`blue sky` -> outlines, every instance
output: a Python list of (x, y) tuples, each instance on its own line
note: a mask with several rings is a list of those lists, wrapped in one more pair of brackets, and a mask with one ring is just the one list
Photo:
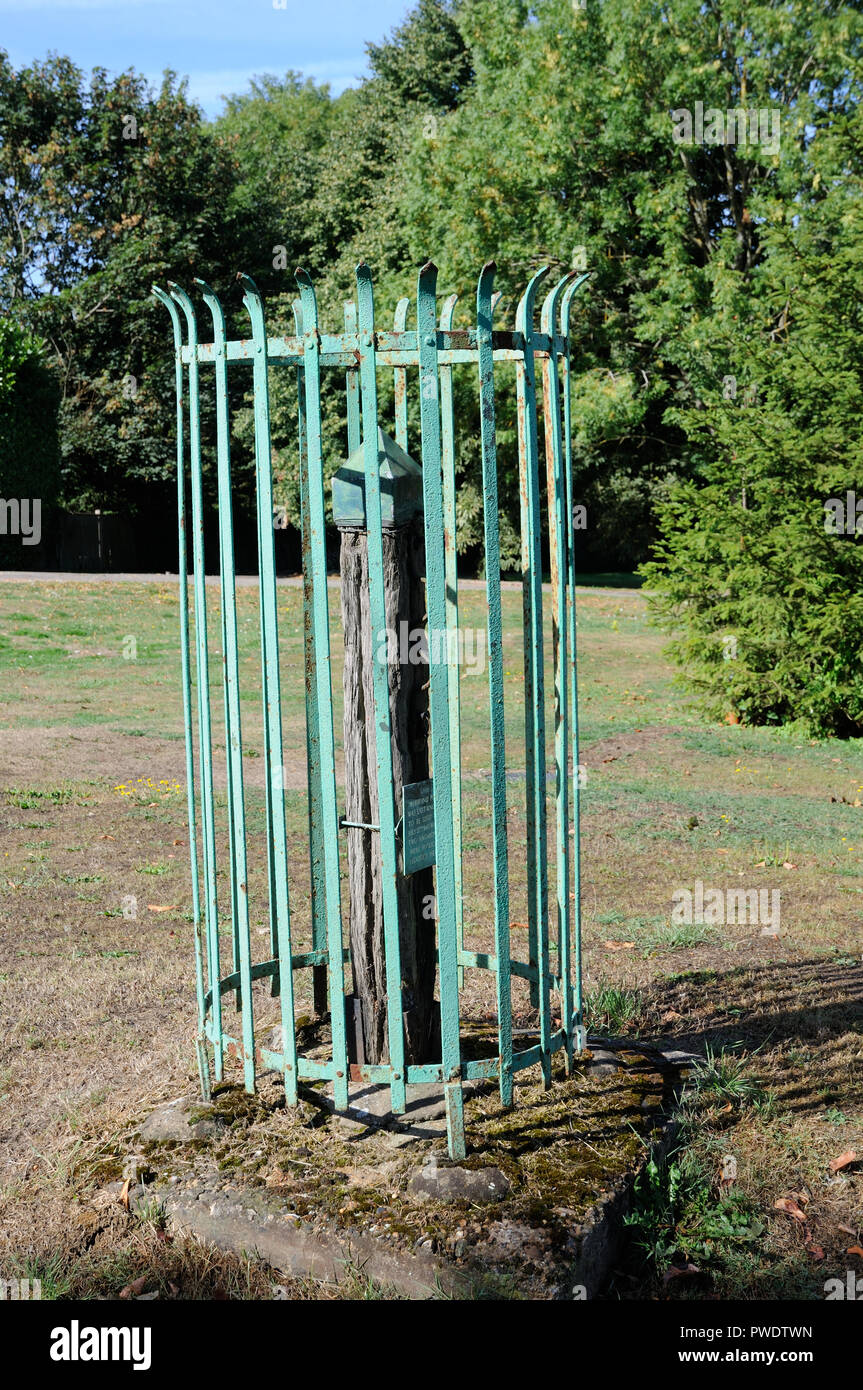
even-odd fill
[(67, 56), (86, 71), (97, 65), (114, 72), (133, 67), (155, 82), (166, 67), (190, 78), (190, 93), (211, 116), (221, 111), (220, 95), (244, 90), (251, 75), (299, 70), (321, 82), (328, 80), (336, 93), (353, 84), (366, 72), (365, 40), (379, 41), (413, 8), (408, 0), (276, 0), (283, 8), (275, 8), (274, 0), (0, 0), (0, 44), (17, 68), (54, 51)]

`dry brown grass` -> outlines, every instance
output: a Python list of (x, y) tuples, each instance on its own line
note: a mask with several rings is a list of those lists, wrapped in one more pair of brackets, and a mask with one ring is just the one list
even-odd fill
[[(92, 1203), (117, 1169), (117, 1152), (142, 1115), (160, 1101), (194, 1089), (194, 1001), (185, 797), (171, 788), (184, 777), (176, 651), (177, 597), (168, 586), (114, 585), (107, 606), (104, 590), (85, 585), (4, 585), (0, 591), (3, 769), (0, 922), (0, 1266), (60, 1254), (77, 1295), (106, 1289), (97, 1261), (118, 1258), (112, 1285), (149, 1262), (188, 1296), (266, 1296), (267, 1274), (158, 1235)], [(587, 986), (627, 986), (641, 998), (640, 1036), (678, 1039), (684, 1046), (758, 1049), (751, 1066), (774, 1098), (770, 1108), (734, 1117), (733, 1142), (751, 1191), (766, 1213), (765, 1272), (785, 1251), (800, 1254), (800, 1231), (772, 1211), (774, 1197), (808, 1188), (810, 1227), (827, 1260), (845, 1258), (839, 1226), (862, 1226), (860, 1165), (833, 1179), (826, 1164), (845, 1148), (861, 1149), (861, 890), (863, 755), (851, 744), (812, 745), (769, 732), (705, 726), (680, 703), (639, 593), (596, 591), (580, 596), (583, 760), (589, 771), (584, 803), (584, 913)], [(699, 878), (713, 887), (778, 886), (782, 892), (782, 934), (776, 939), (735, 927), (678, 942), (668, 930), (672, 891)], [(475, 775), (465, 781), (467, 945), (488, 950), (492, 915), (488, 782)], [(286, 736), (295, 764), (304, 745), (300, 683), (300, 593), (281, 592), (286, 675)], [(508, 766), (518, 769), (522, 714), (519, 595), (507, 593), (505, 616)], [(462, 681), (465, 769), (474, 774), (489, 768), (486, 686), (472, 676)], [(248, 702), (245, 748), (250, 791), (253, 895), (262, 885), (260, 706)], [(308, 868), (303, 797), (288, 793), (298, 940), (307, 929)], [(515, 782), (511, 802), (514, 954), (524, 954), (523, 811)], [(482, 1020), (493, 1008), (493, 978), (469, 970), (464, 1013)], [(244, 671), (255, 671), (257, 618), (253, 591), (240, 591)], [(482, 621), (482, 594), (464, 595), (466, 620)], [(122, 640), (137, 633), (139, 661), (122, 661)], [(252, 922), (257, 954), (266, 955), (264, 918)], [(260, 1028), (267, 1028), (273, 1004), (260, 989)], [(138, 897), (137, 917), (121, 916), (128, 895)], [(303, 978), (297, 1011), (310, 1008)], [(527, 1006), (520, 983), (515, 1007)]]

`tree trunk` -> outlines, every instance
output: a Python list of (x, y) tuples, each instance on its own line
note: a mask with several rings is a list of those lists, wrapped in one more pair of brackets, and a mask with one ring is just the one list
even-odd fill
[[(345, 647), (344, 680), (345, 821), (379, 826), (372, 661), (375, 654), (370, 626), (367, 536), (362, 530), (341, 530), (341, 597)], [(361, 1004), (364, 1051), (368, 1064), (388, 1060), (387, 1003), (382, 901), (381, 840), (380, 831), (347, 827), (343, 832), (347, 837), (350, 939), (355, 992)], [(397, 873), (402, 999), (407, 1062), (420, 1063), (428, 1060), (433, 1028), (435, 969), (435, 920), (432, 869), (423, 869), (407, 878)], [(395, 820), (402, 815), (402, 786), (428, 778), (428, 665), (397, 661), (388, 664)], [(423, 544), (421, 522), (382, 533), (387, 626), (397, 641), (406, 633), (398, 655), (411, 648), (409, 633), (425, 627)]]

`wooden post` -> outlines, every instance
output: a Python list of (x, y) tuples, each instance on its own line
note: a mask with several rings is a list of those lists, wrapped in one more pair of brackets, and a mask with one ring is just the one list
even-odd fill
[[(361, 827), (379, 825), (376, 765), (372, 661), (385, 636), (370, 631), (367, 534), (363, 530), (341, 527), (341, 600), (345, 642), (344, 687), (345, 809), (348, 864), (350, 941), (356, 995), (360, 1002), (365, 1061), (371, 1063), (388, 1060), (386, 1025), (387, 1007), (381, 881), (380, 831)], [(388, 664), (395, 815), (401, 817), (402, 786), (428, 778), (428, 665), (403, 659), (418, 647), (408, 636), (425, 630), (424, 555), (421, 523), (413, 522), (382, 533), (387, 624), (395, 659)], [(423, 869), (406, 878), (400, 873), (397, 880), (402, 981), (402, 1003), (408, 1063), (428, 1061), (434, 1033), (435, 931), (432, 869)]]

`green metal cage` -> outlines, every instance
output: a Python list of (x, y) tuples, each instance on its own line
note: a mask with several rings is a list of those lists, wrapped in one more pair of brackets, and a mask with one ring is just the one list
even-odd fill
[[(561, 1050), (568, 1071), (584, 1042), (581, 975), (578, 723), (569, 324), (573, 298), (588, 276), (571, 272), (548, 292), (535, 325), (537, 292), (546, 270), (534, 274), (518, 305), (515, 331), (494, 330), (493, 262), (478, 277), (475, 328), (454, 329), (455, 295), (436, 313), (436, 267), (428, 262), (418, 274), (415, 332), (406, 327), (410, 301), (399, 301), (393, 331), (376, 330), (371, 271), (358, 266), (356, 300), (346, 305), (344, 333), (322, 333), (312, 280), (299, 270), (294, 337), (268, 337), (261, 296), (248, 276), (239, 275), (251, 337), (228, 341), (223, 305), (204, 281), (194, 281), (212, 320), (212, 341), (200, 342), (196, 305), (178, 284), (152, 288), (172, 319), (175, 363), (182, 682), (194, 923), (199, 1065), (203, 1095), (237, 1062), (249, 1092), (262, 1068), (281, 1073), (289, 1106), (297, 1103), (299, 1085), (331, 1082), (335, 1109), (348, 1108), (350, 1081), (386, 1084), (394, 1114), (404, 1113), (410, 1087), (434, 1081), (444, 1090), (450, 1156), (466, 1154), (462, 1083), (473, 1080), (497, 1081), (503, 1107), (512, 1105), (514, 1073), (536, 1066), (549, 1086), (553, 1054)], [(477, 368), (483, 488), (494, 894), (494, 953), (465, 950), (462, 884), (462, 794), (458, 670), (449, 661), (429, 664), (429, 684), (441, 1058), (428, 1065), (407, 1065), (401, 1005), (396, 876), (399, 871), (391, 758), (387, 668), (374, 662), (375, 726), (385, 732), (376, 749), (387, 988), (389, 1062), (366, 1066), (349, 1063), (343, 1001), (348, 961), (343, 921), (332, 693), (320, 388), (326, 370), (345, 374), (348, 455), (362, 448), (372, 630), (385, 630), (377, 373), (394, 371), (395, 443), (407, 450), (409, 374), (416, 374), (419, 396), (428, 629), (458, 634), (454, 365), (467, 363)], [(291, 915), (292, 879), (284, 801), (285, 753), (273, 518), (269, 370), (294, 368), (298, 392), (304, 610), (306, 747), (312, 950), (293, 950)], [(252, 959), (230, 460), (229, 371), (250, 374), (254, 405), (269, 922), (267, 959)], [(515, 363), (520, 494), (524, 648), (528, 960), (512, 959), (494, 363)], [(205, 575), (202, 467), (202, 374), (214, 382), (231, 933), (231, 968), (227, 971), (220, 942), (213, 725)], [(470, 967), (494, 974), (497, 1012), (495, 1055), (474, 1061), (464, 1057), (459, 984)], [(305, 1056), (296, 1036), (294, 972), (308, 967), (325, 976), (330, 1000), (331, 1057)], [(555, 902), (550, 906), (544, 657), (547, 627), (553, 648)], [(280, 1002), (280, 1047), (256, 1043), (253, 982), (267, 979)], [(513, 1042), (512, 977), (527, 979), (538, 1020), (535, 1043), (520, 1049)], [(550, 564), (550, 624), (543, 621), (539, 397), (542, 409)], [(191, 501), (192, 611), (187, 564), (187, 485)], [(240, 1036), (226, 1029), (225, 996), (234, 996)]]

